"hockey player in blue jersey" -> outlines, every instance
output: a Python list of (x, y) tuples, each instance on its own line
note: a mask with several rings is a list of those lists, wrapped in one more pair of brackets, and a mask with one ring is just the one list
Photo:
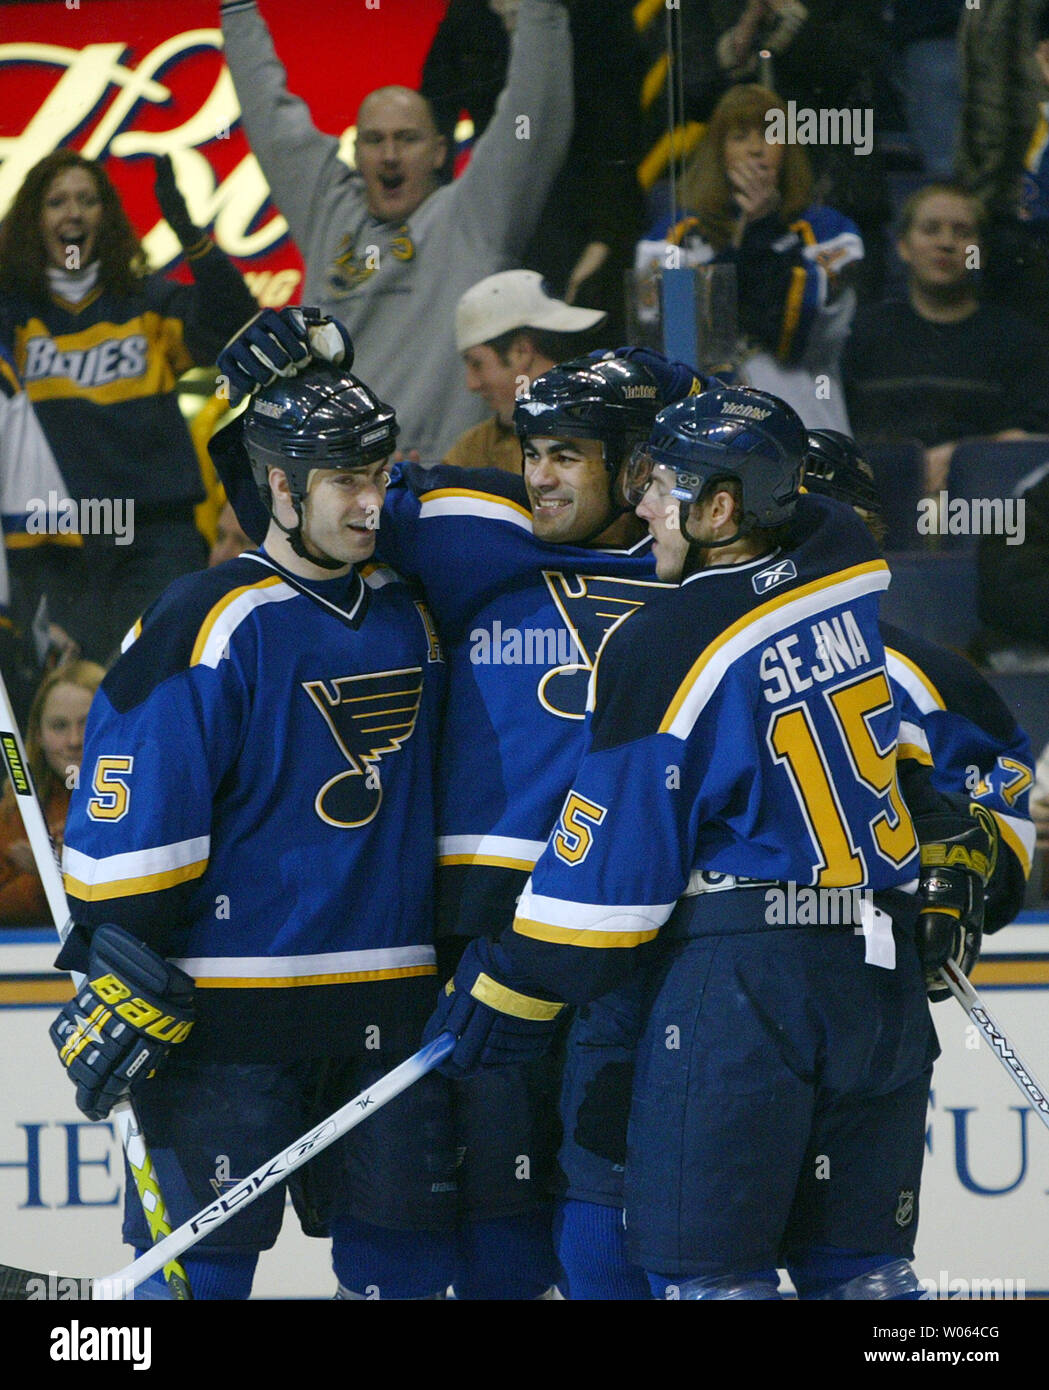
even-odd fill
[[(433, 758), (445, 670), (432, 622), (418, 595), (390, 570), (369, 564), (397, 431), (394, 413), (342, 367), (319, 364), (260, 393), (225, 436), (225, 447), (242, 452), (270, 520), (262, 549), (175, 583), (145, 614), (95, 699), (86, 736), (83, 785), (75, 792), (66, 828), (64, 868), (76, 929), (61, 956), (62, 967), (86, 970), (88, 982), (51, 1029), (84, 1113), (97, 1120), (131, 1091), (175, 1225), (413, 1051), (433, 994)], [(428, 1077), (306, 1168), (292, 1193), (305, 1230), (332, 1236), (334, 1266), (344, 1297), (436, 1297), (450, 1281), (454, 1215), (454, 1149), (442, 1082)], [(279, 1188), (192, 1250), (187, 1269), (196, 1298), (247, 1298), (259, 1251), (273, 1245), (281, 1226), (285, 1192)], [(133, 1186), (129, 1186), (124, 1230), (127, 1241), (145, 1247), (150, 1238)], [(101, 1007), (130, 994), (145, 1003), (136, 1015)]]
[[(612, 359), (580, 359), (543, 374), (520, 400), (514, 417), (523, 448), (522, 478), (496, 470), (404, 467), (390, 489), (378, 538), (379, 553), (401, 572), (421, 578), (441, 632), (449, 668), (449, 696), (441, 746), (438, 812), (439, 951), (443, 973), (450, 975), (468, 938), (507, 925), (579, 761), (588, 680), (603, 639), (660, 591), (645, 531), (620, 491), (621, 472), (634, 446), (647, 436), (659, 407), (702, 385), (690, 368), (642, 351), (624, 349)], [(554, 1069), (544, 1060), (515, 1086), (506, 1076), (475, 1078), (460, 1090), (457, 1107), (464, 1161), (460, 1169), (464, 1255), (456, 1282), (457, 1297), (530, 1297), (542, 1291), (557, 1274), (549, 1253), (549, 1205), (544, 1196), (554, 1137)], [(587, 1265), (593, 1227), (606, 1219), (572, 1202), (577, 1180), (589, 1192), (588, 1161), (573, 1139), (573, 1120), (561, 1148), (561, 1254), (572, 1296), (647, 1296), (647, 1284), (616, 1262), (598, 1278)], [(219, 362), (235, 388), (247, 391), (306, 357), (306, 339), (295, 310), (264, 314), (232, 343)], [(250, 519), (235, 474), (226, 483), (246, 527)]]
[[(1029, 810), (1029, 797), (1034, 775), (1030, 742), (1000, 697), (969, 661), (883, 621), (879, 625), (886, 652), (886, 667), (901, 716), (899, 756), (927, 767), (932, 785), (960, 814), (959, 833), (971, 808), (993, 840), (992, 870), (987, 884), (983, 933), (992, 933), (1014, 920), (1021, 908), (1033, 857), (1035, 833)], [(831, 430), (809, 431), (804, 483), (807, 492), (832, 497), (853, 507), (864, 520), (879, 546), (885, 534), (872, 468), (850, 435)], [(940, 982), (933, 989), (934, 998), (947, 998), (947, 992)]]
[[(649, 605), (605, 644), (591, 683), (588, 750), (508, 932), (470, 944), (428, 1030), (450, 1027), (460, 1037), (451, 1068), (498, 1067), (544, 1046), (562, 1005), (597, 998), (649, 961), (658, 974), (638, 1051), (626, 1164), (627, 1242), (658, 1297), (776, 1298), (778, 1267), (787, 1266), (802, 1298), (914, 1298), (920, 1289), (911, 1268), (930, 1069), (937, 1051), (915, 939), (918, 876), (934, 897), (896, 776), (897, 725), (877, 625), (877, 600), (889, 573), (855, 515), (831, 501), (797, 496), (807, 439), (800, 421), (783, 403), (758, 391), (713, 391), (664, 411), (631, 473), (640, 516), (650, 523), (659, 577), (683, 580), (680, 589)], [(815, 902), (815, 912), (783, 911), (792, 889)]]

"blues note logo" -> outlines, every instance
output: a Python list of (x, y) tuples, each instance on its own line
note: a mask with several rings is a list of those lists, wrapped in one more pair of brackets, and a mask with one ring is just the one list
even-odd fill
[(317, 813), (326, 823), (345, 828), (357, 828), (370, 822), (378, 811), (383, 797), (379, 765), (382, 757), (397, 752), (412, 735), (418, 715), (423, 682), (420, 666), (326, 681), (305, 682), (303, 687), (324, 719), (349, 766), (328, 780), (320, 789), (314, 802)]

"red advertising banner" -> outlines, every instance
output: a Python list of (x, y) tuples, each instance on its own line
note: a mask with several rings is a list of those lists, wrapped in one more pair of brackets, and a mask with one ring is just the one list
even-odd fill
[[(296, 298), (303, 266), (239, 124), (239, 109), (230, 75), (223, 62), (218, 0), (52, 0), (48, 3), (0, 4), (0, 218), (6, 212), (27, 171), (53, 149), (69, 145), (102, 162), (119, 190), (153, 267), (163, 270), (179, 258), (178, 242), (161, 218), (153, 194), (153, 155), (170, 153), (191, 214), (238, 263), (261, 304), (278, 306)], [(355, 112), (364, 94), (378, 86), (394, 83), (417, 86), (427, 51), (447, 0), (264, 0), (259, 4), (288, 75), (288, 90), (306, 99), (317, 127), (343, 137), (344, 156), (352, 163)]]

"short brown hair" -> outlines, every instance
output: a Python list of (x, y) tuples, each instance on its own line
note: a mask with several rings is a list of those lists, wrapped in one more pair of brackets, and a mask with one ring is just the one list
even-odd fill
[(100, 164), (71, 149), (61, 148), (38, 162), (27, 174), (0, 228), (0, 291), (22, 296), (36, 302), (46, 302), (50, 293), (46, 273), (48, 262), (40, 226), (44, 200), (55, 177), (69, 169), (82, 168), (92, 177), (101, 200), (102, 215), (96, 244), (100, 284), (108, 291), (121, 295), (134, 293), (147, 273), (146, 258), (114, 186)]
[(986, 208), (979, 198), (959, 182), (949, 181), (936, 181), (923, 186), (913, 192), (905, 201), (900, 211), (898, 223), (897, 236), (902, 238), (910, 231), (919, 214), (922, 205), (930, 196), (947, 195), (963, 199), (971, 205), (975, 214), (977, 234), (983, 234), (988, 220)]

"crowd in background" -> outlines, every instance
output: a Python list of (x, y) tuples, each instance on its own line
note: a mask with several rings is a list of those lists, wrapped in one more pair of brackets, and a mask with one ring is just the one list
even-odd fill
[[(723, 267), (734, 290), (735, 337), (696, 365), (787, 398), (808, 426), (848, 430), (869, 450), (882, 493), (938, 496), (957, 479), (956, 464), (986, 442), (982, 495), (1024, 497), (1026, 524), (1022, 544), (988, 535), (971, 555), (984, 627), (973, 650), (992, 665), (1006, 653), (1049, 678), (1049, 0), (784, 0), (613, 0), (451, 0), (423, 66), (418, 92), (390, 86), (369, 94), (357, 112), (356, 171), (339, 160), (339, 140), (312, 125), (308, 91), (293, 94), (255, 0), (229, 0), (221, 6), (227, 55), (249, 140), (307, 265), (303, 300), (348, 323), (361, 376), (398, 409), (404, 453), (423, 462), (518, 467), (511, 415), (518, 388), (560, 360), (658, 331), (660, 276), (671, 267)], [(127, 628), (171, 579), (207, 562), (200, 507), (208, 493), (213, 564), (249, 543), (201, 465), (207, 436), (225, 408), (212, 400), (192, 430), (178, 408), (178, 379), (191, 365), (206, 365), (256, 307), (230, 260), (189, 217), (169, 164), (157, 167), (157, 201), (184, 248), (191, 285), (148, 274), (136, 235), (102, 166), (61, 150), (32, 169), (0, 229), (0, 465), (10, 587), (0, 573), (0, 662), (29, 730), (30, 753), (54, 834), (60, 836), (69, 790), (58, 766), (76, 767), (76, 724)], [(135, 499), (133, 537), (33, 529), (13, 498), (23, 477), (25, 496), (57, 479), (69, 499)], [(0, 922), (37, 920), (46, 914), (8, 803), (0, 811)], [(889, 544), (935, 555), (943, 539), (915, 531)], [(464, 170), (454, 134), (463, 115), (473, 120), (473, 148)], [(820, 137), (819, 116), (833, 110), (849, 139)], [(1033, 804), (1049, 826), (1049, 768)], [(667, 56), (669, 39), (682, 57), (678, 98)], [(802, 134), (806, 112), (817, 120), (812, 140)], [(60, 746), (55, 720), (73, 730)]]

